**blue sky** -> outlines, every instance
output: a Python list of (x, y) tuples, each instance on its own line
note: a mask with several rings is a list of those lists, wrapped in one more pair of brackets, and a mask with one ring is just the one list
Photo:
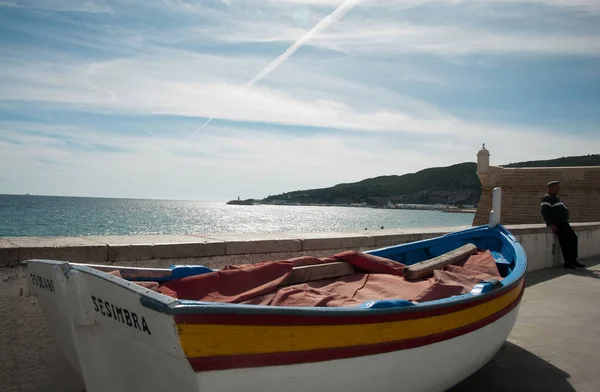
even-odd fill
[[(596, 0), (405, 0), (322, 1), (314, 0), (220, 0), (206, 1), (164, 0), (93, 1), (59, 0), (0, 1), (0, 193), (224, 200), (236, 197), (262, 197), (291, 190), (324, 187), (381, 175), (398, 174), (473, 160), (483, 141), (490, 150), (493, 164), (600, 152), (600, 2)], [(346, 7), (343, 17), (302, 43), (298, 50), (249, 88), (246, 84), (344, 2)], [(211, 117), (213, 122), (196, 132)]]

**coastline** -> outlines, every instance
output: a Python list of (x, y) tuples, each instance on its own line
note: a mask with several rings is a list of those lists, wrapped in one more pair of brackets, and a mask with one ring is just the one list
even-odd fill
[(258, 206), (257, 205), (292, 206), (323, 207), (346, 207), (363, 208), (386, 209), (419, 210), (439, 211), (453, 213), (466, 213), (475, 214), (477, 210), (475, 206), (466, 207), (446, 204), (405, 204), (407, 203), (397, 204), (375, 205), (364, 202), (360, 203), (343, 203), (339, 204), (335, 203), (298, 203), (276, 202), (265, 202), (261, 200), (251, 199), (242, 200), (238, 199), (226, 202), (227, 205)]
[(474, 214), (477, 212), (477, 208), (461, 208), (453, 205), (421, 204), (397, 204), (392, 206), (382, 205), (369, 205), (365, 203), (338, 204), (330, 203), (268, 203), (256, 202), (252, 203), (243, 201), (239, 202), (235, 201), (227, 202), (228, 205), (235, 205), (256, 206), (260, 205), (298, 207), (342, 207), (365, 208), (371, 208), (389, 210), (409, 210), (432, 211), (437, 211), (464, 214)]

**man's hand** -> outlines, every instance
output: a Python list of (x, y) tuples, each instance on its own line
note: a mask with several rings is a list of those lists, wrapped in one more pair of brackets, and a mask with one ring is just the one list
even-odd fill
[(557, 226), (556, 225), (552, 225), (550, 226), (553, 233), (556, 233), (557, 229)]

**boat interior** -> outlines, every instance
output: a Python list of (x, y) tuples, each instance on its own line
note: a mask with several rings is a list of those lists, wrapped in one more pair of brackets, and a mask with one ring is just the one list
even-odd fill
[(99, 266), (93, 267), (136, 283), (149, 289), (180, 300), (268, 306), (335, 307), (379, 307), (389, 303), (409, 305), (449, 298), (465, 294), (486, 292), (502, 285), (503, 281), (512, 281), (518, 258), (514, 237), (504, 230), (495, 228), (478, 227), (435, 238), (363, 252), (347, 251), (323, 258), (317, 258), (308, 256), (243, 265), (230, 265), (218, 270), (213, 270), (204, 266), (176, 266), (166, 269), (153, 269)]

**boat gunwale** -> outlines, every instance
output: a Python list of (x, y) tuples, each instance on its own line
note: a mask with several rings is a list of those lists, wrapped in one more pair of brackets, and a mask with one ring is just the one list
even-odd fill
[[(194, 316), (203, 317), (213, 314), (218, 315), (222, 320), (223, 314), (232, 314), (232, 316), (264, 316), (268, 315), (295, 316), (317, 316), (321, 317), (328, 316), (337, 317), (350, 316), (361, 317), (379, 315), (394, 315), (402, 313), (422, 313), (440, 310), (452, 311), (472, 306), (492, 300), (504, 294), (520, 284), (524, 278), (527, 267), (527, 259), (523, 248), (513, 235), (501, 225), (491, 228), (487, 224), (454, 233), (449, 233), (443, 236), (412, 242), (411, 244), (417, 243), (432, 242), (441, 238), (455, 236), (464, 236), (469, 233), (480, 232), (490, 232), (503, 237), (512, 247), (515, 252), (515, 267), (507, 277), (500, 281), (501, 286), (489, 292), (474, 295), (471, 292), (452, 297), (405, 306), (385, 308), (357, 308), (313, 307), (295, 307), (216, 303), (196, 301), (180, 300), (168, 307), (165, 311), (172, 315), (186, 317)], [(364, 252), (368, 253), (393, 248), (400, 245), (386, 247)], [(156, 304), (146, 303), (151, 307)]]
[[(198, 307), (184, 309), (188, 311), (171, 312), (177, 324), (216, 324), (239, 325), (329, 325), (377, 323), (410, 320), (433, 317), (456, 312), (487, 303), (508, 293), (521, 284), (524, 291), (524, 280), (520, 279), (512, 284), (489, 293), (476, 295), (466, 294), (467, 298), (461, 301), (452, 301), (445, 303), (425, 306), (425, 303), (412, 306), (381, 309), (347, 308), (335, 308), (325, 314), (324, 308), (278, 307), (279, 311), (286, 308), (286, 312), (267, 312), (268, 307), (261, 308), (262, 312), (251, 312), (250, 310), (242, 312), (228, 312), (226, 308), (213, 309), (216, 311), (200, 312)], [(302, 311), (293, 311), (300, 308)], [(309, 312), (314, 308), (315, 312)]]

